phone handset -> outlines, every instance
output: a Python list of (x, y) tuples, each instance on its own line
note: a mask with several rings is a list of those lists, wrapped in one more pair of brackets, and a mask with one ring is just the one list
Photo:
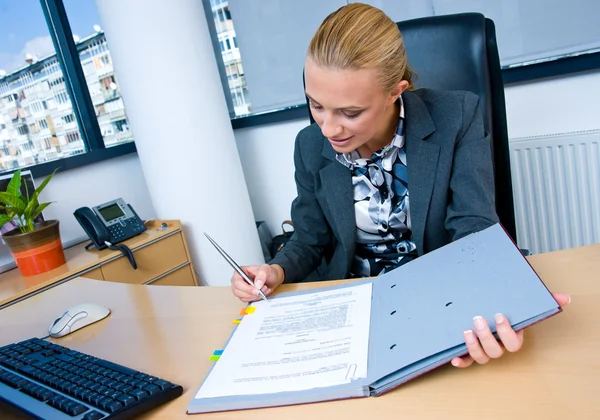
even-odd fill
[(85, 247), (87, 250), (92, 245), (101, 250), (105, 248), (121, 251), (124, 256), (126, 256), (133, 269), (137, 269), (137, 264), (131, 250), (126, 245), (122, 244), (116, 245), (111, 242), (111, 234), (103, 221), (97, 216), (93, 210), (87, 207), (81, 207), (74, 212), (75, 217), (82, 227), (92, 242)]

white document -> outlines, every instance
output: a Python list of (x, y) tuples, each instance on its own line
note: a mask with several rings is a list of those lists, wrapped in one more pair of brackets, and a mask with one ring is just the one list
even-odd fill
[(263, 394), (301, 390), (338, 385), (367, 376), (367, 371), (372, 285), (369, 283), (340, 289), (272, 299), (254, 303), (255, 312), (244, 317), (219, 359), (194, 398), (209, 398), (226, 396)]

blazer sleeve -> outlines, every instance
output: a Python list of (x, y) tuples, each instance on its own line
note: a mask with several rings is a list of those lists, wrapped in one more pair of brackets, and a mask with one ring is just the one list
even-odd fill
[[(291, 210), (291, 216), (294, 228), (294, 234), (280, 252), (271, 260), (268, 264), (278, 264), (285, 270), (285, 283), (292, 283), (302, 281), (318, 267), (323, 259), (325, 247), (331, 243), (332, 239), (331, 227), (327, 221), (319, 202), (315, 194), (315, 177), (319, 176), (318, 172), (313, 174), (308, 171), (304, 163), (302, 145), (303, 141), (310, 141), (309, 136), (304, 137), (302, 130), (296, 138), (294, 154), (295, 180), (297, 191), (297, 196), (292, 203)], [(307, 160), (311, 158), (310, 153), (305, 151)]]
[(445, 225), (453, 240), (484, 229), (498, 222), (498, 218), (495, 209), (495, 198), (493, 168), (491, 152), (491, 139), (489, 133), (485, 133), (482, 114), (482, 105), (478, 96), (466, 91), (462, 104), (463, 116), (463, 123), (455, 146), (450, 185), (450, 199), (448, 204)]

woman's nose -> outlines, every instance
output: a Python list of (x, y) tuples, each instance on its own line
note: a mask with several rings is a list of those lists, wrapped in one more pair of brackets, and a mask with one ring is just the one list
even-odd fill
[(343, 130), (343, 128), (333, 120), (330, 118), (325, 118), (321, 126), (322, 133), (325, 137), (330, 138), (334, 138), (338, 136)]

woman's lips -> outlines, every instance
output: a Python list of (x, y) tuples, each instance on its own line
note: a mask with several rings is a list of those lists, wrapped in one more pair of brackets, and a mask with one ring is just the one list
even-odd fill
[(334, 145), (338, 146), (342, 146), (346, 144), (351, 140), (353, 136), (343, 139), (335, 139), (329, 138), (328, 140)]

